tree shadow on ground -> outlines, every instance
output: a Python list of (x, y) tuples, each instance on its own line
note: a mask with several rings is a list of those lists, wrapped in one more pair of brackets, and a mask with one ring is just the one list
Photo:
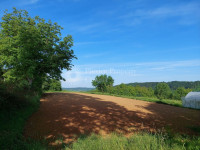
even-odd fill
[(103, 134), (107, 134), (113, 132), (127, 134), (142, 130), (154, 132), (162, 129), (167, 126), (179, 132), (188, 133), (193, 133), (187, 126), (192, 124), (195, 125), (200, 125), (200, 112), (194, 110), (179, 108), (171, 106), (153, 103), (149, 103), (144, 106), (135, 104), (135, 106), (144, 110), (148, 110), (148, 113), (144, 111), (132, 110), (126, 108), (114, 102), (108, 101), (104, 101), (103, 99), (93, 96), (89, 96), (71, 93), (47, 93), (41, 100), (41, 105), (39, 111), (34, 114), (29, 120), (26, 125), (24, 133), (26, 137), (30, 137), (36, 139), (41, 139), (45, 138), (50, 145), (56, 146), (63, 142), (68, 144), (81, 135), (88, 135), (92, 133)]

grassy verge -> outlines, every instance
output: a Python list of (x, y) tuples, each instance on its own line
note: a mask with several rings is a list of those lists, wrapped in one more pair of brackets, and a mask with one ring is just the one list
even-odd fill
[(122, 135), (112, 134), (108, 136), (104, 137), (99, 135), (92, 134), (91, 136), (85, 136), (79, 137), (79, 138), (76, 142), (71, 145), (66, 147), (65, 150), (117, 150), (199, 150), (200, 148), (200, 137), (192, 137), (194, 138), (189, 137), (185, 137), (178, 135), (173, 137), (169, 135), (145, 133), (141, 133), (139, 134), (135, 134), (130, 137), (125, 137)]
[(66, 90), (58, 91), (48, 90), (50, 91), (45, 91), (45, 93), (72, 93), (76, 91), (70, 91)]
[(42, 149), (43, 146), (42, 146), (40, 142), (36, 142), (31, 140), (25, 140), (25, 138), (23, 136), (23, 131), (26, 120), (31, 116), (31, 114), (37, 110), (39, 106), (39, 96), (35, 96), (27, 99), (29, 100), (24, 104), (22, 106), (18, 107), (7, 106), (6, 108), (2, 108), (0, 111), (0, 149), (2, 150), (6, 149), (5, 150), (9, 149), (10, 150), (15, 150), (38, 149)]
[(181, 100), (177, 100), (167, 99), (160, 100), (154, 97), (150, 98), (152, 97), (139, 97), (129, 96), (121, 95), (106, 93), (104, 93), (96, 91), (88, 91), (83, 93), (87, 93), (92, 94), (107, 95), (120, 97), (133, 99), (146, 101), (150, 102), (154, 102), (157, 103), (170, 105), (180, 107), (184, 107), (182, 106), (182, 102)]

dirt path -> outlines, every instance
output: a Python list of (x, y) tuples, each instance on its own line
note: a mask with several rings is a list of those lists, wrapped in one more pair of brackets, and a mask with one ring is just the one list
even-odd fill
[(76, 93), (49, 93), (44, 96), (41, 100), (41, 105), (39, 111), (33, 114), (31, 118), (28, 121), (25, 128), (24, 133), (26, 137), (30, 137), (38, 139), (46, 138), (51, 144), (55, 144), (58, 137), (62, 138), (64, 142), (69, 142), (74, 139), (78, 135), (83, 134), (87, 134), (92, 132), (105, 134), (113, 131), (125, 133), (126, 134), (140, 130), (148, 130), (150, 131), (161, 130), (166, 127), (178, 132), (185, 133), (196, 134), (187, 127), (194, 126), (200, 126), (200, 111), (196, 110), (180, 108), (167, 105), (159, 104), (148, 102), (124, 98), (110, 96)]

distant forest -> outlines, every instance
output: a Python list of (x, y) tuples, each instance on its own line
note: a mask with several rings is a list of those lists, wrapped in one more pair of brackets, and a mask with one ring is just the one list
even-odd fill
[[(189, 88), (192, 89), (199, 89), (200, 87), (200, 81), (173, 81), (169, 82), (164, 82), (168, 84), (171, 90), (175, 90), (179, 87), (183, 87), (187, 89)], [(140, 82), (136, 82), (134, 83), (130, 83), (125, 85), (138, 86), (145, 87), (149, 88), (150, 87), (154, 89), (155, 89), (155, 88), (158, 83), (162, 83), (160, 82), (146, 82), (138, 83)]]
[(62, 88), (62, 90), (73, 91), (79, 92), (82, 91), (87, 91), (94, 90), (94, 88), (80, 87), (76, 87), (78, 88)]

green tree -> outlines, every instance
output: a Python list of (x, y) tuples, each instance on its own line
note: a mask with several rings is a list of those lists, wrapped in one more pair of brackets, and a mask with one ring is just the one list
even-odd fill
[(45, 82), (44, 81), (42, 87), (43, 91), (49, 91), (47, 90), (56, 91), (61, 91), (62, 90), (61, 86), (61, 82), (59, 80), (53, 79), (46, 79)]
[(52, 23), (50, 20), (47, 22), (43, 19), (38, 16), (31, 18), (26, 10), (18, 10), (15, 8), (13, 8), (13, 12), (9, 13), (6, 11), (0, 23), (0, 66), (3, 66), (3, 76), (5, 81), (12, 81), (22, 83), (22, 81), (26, 81), (26, 83), (24, 82), (30, 89), (41, 89), (43, 80), (48, 76), (50, 78), (60, 80), (65, 80), (61, 75), (63, 69), (70, 70), (73, 65), (71, 63), (72, 59), (76, 58), (72, 49), (71, 48), (73, 45), (73, 40), (71, 34), (63, 38), (61, 36), (61, 31), (63, 28), (56, 23)]
[(118, 85), (114, 87), (111, 87), (113, 88), (109, 91), (112, 91), (109, 93), (114, 94), (120, 95), (133, 96), (137, 96), (148, 97), (152, 97), (154, 96), (154, 92), (152, 88), (141, 87), (138, 85), (137, 85), (134, 87), (130, 85), (128, 85), (121, 83), (123, 84)]
[(167, 84), (163, 82), (162, 83), (158, 83), (155, 88), (155, 91), (154, 92), (157, 98), (161, 100), (161, 99), (168, 98), (169, 98), (169, 97), (171, 93), (171, 91), (168, 85), (169, 84)]
[(200, 85), (197, 85), (194, 89), (193, 91), (200, 92)]
[(1, 65), (0, 66), (0, 82), (3, 81), (3, 69)]
[(102, 92), (106, 92), (107, 88), (112, 87), (114, 82), (114, 80), (111, 76), (107, 76), (105, 73), (104, 75), (96, 76), (94, 81), (93, 79), (92, 81), (92, 85), (96, 87), (96, 89)]
[(46, 78), (43, 82), (42, 86), (42, 90), (45, 91), (51, 90), (50, 89), (50, 87), (51, 79)]
[(52, 79), (50, 85), (50, 90), (55, 91), (61, 91), (62, 90), (61, 86), (61, 82), (58, 80)]
[(187, 94), (193, 90), (189, 89), (185, 89), (184, 87), (180, 87), (175, 90), (173, 98), (176, 99), (181, 100), (181, 97), (183, 97), (187, 95)]

